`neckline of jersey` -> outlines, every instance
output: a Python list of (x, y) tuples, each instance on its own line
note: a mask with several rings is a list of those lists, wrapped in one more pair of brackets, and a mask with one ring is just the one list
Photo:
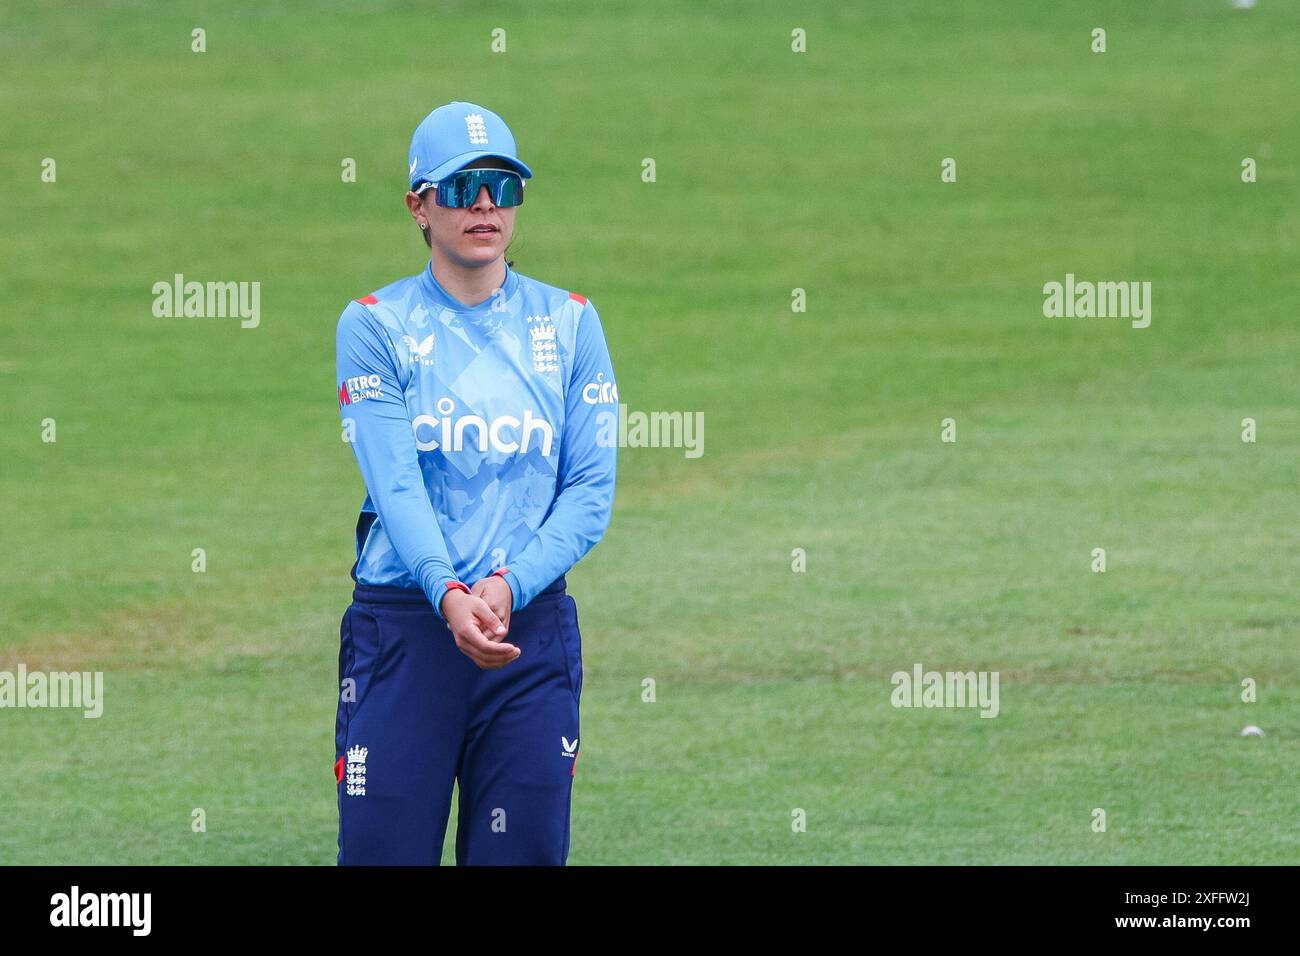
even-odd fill
[[(453, 297), (438, 281), (432, 271), (432, 261), (426, 263), (421, 275), (421, 283), (426, 292), (440, 307), (459, 313), (476, 314), (491, 311), (495, 295), (490, 295), (480, 303), (470, 306)], [(506, 275), (502, 288), (507, 301), (513, 296), (518, 283), (517, 273), (506, 263)]]

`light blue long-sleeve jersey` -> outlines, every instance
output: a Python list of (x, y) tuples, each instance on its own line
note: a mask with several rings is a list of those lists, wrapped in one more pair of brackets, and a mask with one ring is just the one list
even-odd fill
[(344, 437), (351, 442), (368, 494), (361, 508), (355, 577), (360, 584), (421, 588), (441, 616), (441, 602), (450, 582), (471, 583), (504, 567), (516, 611), (583, 557), (603, 535), (612, 511), (617, 456), (618, 396), (613, 369), (597, 310), (586, 298), (518, 274), (508, 267), (502, 288), (472, 308), (459, 302), (440, 285), (427, 264), (422, 271), (348, 304), (337, 326), (337, 372)]

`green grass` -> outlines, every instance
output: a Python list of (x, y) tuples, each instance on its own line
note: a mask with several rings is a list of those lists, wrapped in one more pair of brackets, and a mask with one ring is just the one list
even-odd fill
[[(1300, 9), (1276, 1), (1238, 12), (1226, 1), (1058, 4), (912, 1), (865, 5), (626, 3), (398, 5), (118, 3), (76, 9), (12, 2), (0, 22), (0, 208), (3, 545), (0, 549), (0, 668), (105, 670), (106, 714), (0, 710), (0, 863), (333, 863), (337, 820), (332, 771), (337, 644), (361, 482), (337, 427), (333, 327), (346, 301), (419, 269), (425, 251), (400, 202), (405, 152), (413, 124), (447, 99), (478, 101), (505, 116), (536, 176), (510, 252), (519, 272), (590, 296), (600, 309), (625, 400), (632, 408), (704, 411), (705, 456), (660, 449), (623, 450), (614, 520), (604, 542), (570, 576), (584, 633), (583, 761), (575, 786), (571, 863), (1292, 863), (1300, 850), (1294, 810), (1300, 737), (1297, 487), (1300, 483), (1300, 129)], [(174, 275), (262, 282), (262, 323), (153, 318), (151, 285)], [(1153, 282), (1153, 322), (1043, 318), (1041, 286), (1065, 276)], [(1001, 714), (891, 708), (891, 672), (925, 668), (1000, 672)], [(1108, 53), (1088, 52), (1094, 26), (1108, 29)], [(794, 26), (808, 30), (808, 54), (789, 52)], [(508, 53), (489, 53), (492, 28), (507, 29)], [(939, 162), (957, 158), (958, 183), (940, 183)], [(1244, 677), (1259, 682), (1259, 703), (1240, 703)], [(189, 52), (193, 27), (206, 28), (208, 53)], [(1245, 156), (1259, 161), (1259, 182), (1239, 181)], [(58, 183), (40, 182), (42, 158), (57, 159)], [(340, 182), (342, 158), (357, 159), (358, 182)], [(793, 288), (807, 290), (808, 312), (790, 314)], [(1242, 418), (1258, 420), (1258, 442), (1240, 441)], [(1107, 549), (1107, 573), (1089, 572), (1094, 547)], [(956, 444), (938, 440), (945, 417), (958, 420)], [(656, 159), (657, 183), (640, 182), (642, 158)], [(206, 549), (208, 572), (190, 572), (192, 549)], [(791, 573), (792, 549), (806, 549), (807, 573)], [(39, 440), (44, 418), (57, 420), (57, 443)], [(190, 833), (193, 809), (206, 811), (207, 833)], [(1107, 810), (1107, 833), (1090, 830), (1095, 807)]]

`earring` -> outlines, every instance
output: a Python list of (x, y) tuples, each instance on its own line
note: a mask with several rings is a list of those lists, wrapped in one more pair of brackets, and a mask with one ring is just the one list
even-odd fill
[(423, 221), (419, 221), (419, 227), (423, 230), (427, 228), (428, 226), (427, 222)]

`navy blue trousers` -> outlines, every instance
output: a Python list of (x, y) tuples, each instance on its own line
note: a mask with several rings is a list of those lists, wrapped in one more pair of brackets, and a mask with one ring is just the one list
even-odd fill
[(338, 789), (340, 865), (438, 865), (446, 832), (454, 780), (460, 783), (455, 857), (459, 865), (564, 865), (569, 849), (571, 793), (577, 762), (582, 664), (576, 605), (561, 577), (511, 618), (507, 641), (520, 647), (520, 656), (502, 669), (482, 670), (461, 652), (449, 630), (419, 590), (358, 585), (341, 622), (339, 668), (341, 690), (336, 723), (336, 777)]

